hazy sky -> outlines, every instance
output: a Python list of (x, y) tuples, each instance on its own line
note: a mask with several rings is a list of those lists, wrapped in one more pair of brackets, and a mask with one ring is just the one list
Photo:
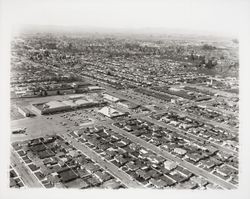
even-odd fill
[(9, 21), (13, 24), (27, 24), (48, 25), (79, 26), (83, 27), (88, 26), (110, 28), (123, 28), (127, 29), (154, 28), (193, 30), (207, 32), (212, 32), (230, 35), (237, 35), (240, 25), (241, 19), (248, 4), (248, 0), (125, 0), (94, 0), (90, 1), (80, 0), (70, 0), (66, 1), (62, 0), (5, 0), (6, 5), (4, 10)]

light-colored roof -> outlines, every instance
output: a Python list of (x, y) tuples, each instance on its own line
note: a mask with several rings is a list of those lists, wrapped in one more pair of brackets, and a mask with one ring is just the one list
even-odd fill
[(78, 99), (80, 100), (76, 100), (75, 103), (75, 104), (79, 105), (83, 105), (91, 102), (85, 99)]
[(85, 98), (85, 95), (81, 94), (77, 94), (73, 95), (71, 95), (70, 94), (69, 99), (76, 99)]
[(118, 98), (113, 96), (105, 93), (104, 95), (103, 93), (103, 97), (108, 100), (115, 102), (116, 102), (120, 99)]
[(174, 151), (175, 152), (179, 154), (185, 154), (187, 151), (185, 149), (179, 148), (175, 148)]
[(180, 91), (180, 89), (174, 87), (170, 87), (169, 90), (174, 91)]
[(89, 86), (88, 88), (91, 90), (104, 89), (102, 87), (96, 86)]
[(175, 162), (167, 160), (167, 161), (164, 162), (164, 164), (165, 168), (170, 169), (170, 170), (176, 167), (177, 165)]
[(51, 102), (47, 102), (46, 104), (49, 108), (53, 108), (64, 107), (69, 106), (63, 103), (64, 102), (56, 101), (49, 101)]
[(107, 106), (105, 107), (104, 107), (97, 112), (104, 114), (102, 115), (104, 115), (108, 117), (113, 117), (123, 115), (124, 113), (117, 110), (113, 108)]
[(127, 101), (121, 101), (123, 102), (119, 102), (116, 104), (123, 106), (127, 106), (129, 108), (134, 108), (138, 106), (137, 104)]
[(72, 107), (76, 106), (76, 104), (72, 101), (74, 100), (66, 100), (61, 102), (63, 102), (63, 103)]

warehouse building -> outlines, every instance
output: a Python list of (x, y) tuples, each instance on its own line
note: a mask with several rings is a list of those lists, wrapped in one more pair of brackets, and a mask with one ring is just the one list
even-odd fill
[(118, 102), (120, 99), (111, 95), (104, 93), (103, 96), (104, 99), (109, 101), (112, 102)]
[(88, 86), (88, 90), (91, 91), (99, 91), (104, 90), (102, 87), (96, 86)]
[(123, 100), (124, 101), (120, 101), (116, 104), (124, 108), (129, 109), (135, 109), (139, 107), (140, 106), (136, 104), (129, 101)]
[(73, 100), (66, 100), (61, 102), (65, 103), (64, 104), (68, 105), (72, 108), (78, 107), (77, 106), (76, 102), (75, 104)]
[(29, 117), (31, 115), (30, 112), (27, 108), (22, 107), (18, 107), (18, 112), (24, 116), (25, 117)]
[(89, 99), (78, 99), (76, 100), (55, 101), (52, 101), (44, 103), (32, 104), (32, 109), (39, 114), (43, 115), (44, 114), (54, 113), (64, 111), (68, 111), (73, 109), (82, 108), (90, 108), (96, 106), (102, 105), (103, 103)]
[(76, 94), (74, 95), (70, 95), (68, 98), (72, 100), (81, 99), (81, 98), (85, 98), (85, 95), (83, 94)]
[(71, 106), (64, 103), (60, 101), (49, 101), (51, 102), (44, 103), (32, 104), (32, 109), (38, 113), (42, 115), (45, 114), (53, 113), (62, 111), (66, 111), (71, 109)]

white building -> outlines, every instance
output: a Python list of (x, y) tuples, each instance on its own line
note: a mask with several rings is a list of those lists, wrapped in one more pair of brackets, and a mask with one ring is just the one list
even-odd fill
[(98, 86), (88, 86), (88, 88), (90, 91), (94, 91), (103, 90), (103, 88)]
[(116, 104), (124, 108), (129, 109), (134, 109), (138, 107), (138, 105), (128, 101), (121, 101)]
[(175, 147), (174, 152), (180, 155), (184, 155), (188, 152), (184, 149), (180, 148), (176, 148)]
[(32, 109), (40, 114), (45, 114), (57, 112), (61, 111), (65, 111), (70, 109), (72, 108), (68, 105), (60, 101), (49, 101), (51, 102), (44, 103), (32, 104)]
[(74, 94), (76, 95), (71, 95), (70, 94), (69, 99), (74, 100), (78, 99), (85, 98), (85, 95), (81, 94)]
[(66, 100), (61, 102), (65, 103), (64, 104), (68, 105), (73, 108), (77, 106), (77, 104), (75, 104), (73, 100)]
[(166, 169), (171, 171), (172, 170), (176, 168), (177, 166), (177, 164), (175, 162), (168, 160), (164, 162), (164, 166)]
[(125, 114), (125, 113), (119, 111), (113, 108), (107, 106), (105, 107), (104, 107), (98, 111), (100, 113), (110, 118), (121, 116)]
[(24, 116), (27, 117), (31, 116), (30, 115), (30, 111), (26, 108), (18, 107), (18, 112)]
[(109, 101), (114, 102), (118, 102), (120, 99), (111, 95), (105, 93), (104, 95), (103, 93), (103, 98)]

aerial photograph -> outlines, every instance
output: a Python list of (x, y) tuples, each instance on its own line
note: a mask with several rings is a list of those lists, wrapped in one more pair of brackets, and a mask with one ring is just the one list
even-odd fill
[(225, 36), (193, 32), (163, 31), (159, 29), (138, 29), (131, 31), (120, 29), (108, 29), (85, 27), (72, 28), (68, 26), (36, 24), (23, 26), (20, 32), (12, 35), (11, 41), (10, 72), (10, 148), (9, 187), (13, 189), (27, 188), (104, 189), (121, 189), (136, 188), (149, 189), (230, 190), (237, 189), (239, 184), (239, 49), (239, 41), (237, 36)]

